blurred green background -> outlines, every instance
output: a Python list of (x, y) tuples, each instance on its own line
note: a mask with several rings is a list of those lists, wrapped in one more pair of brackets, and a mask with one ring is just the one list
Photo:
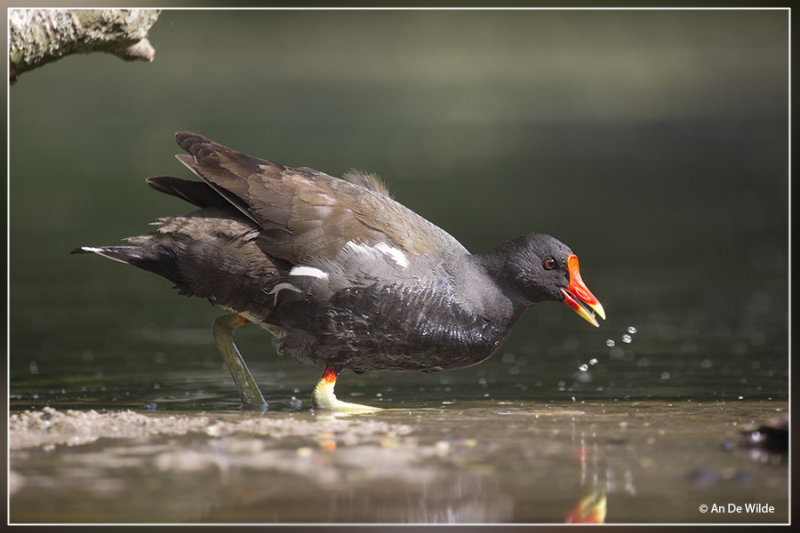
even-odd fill
[[(545, 304), (528, 312), (504, 347), (489, 361), (474, 368), (437, 375), (347, 374), (340, 389), (397, 401), (436, 401), (450, 397), (521, 397), (543, 401), (568, 398), (786, 398), (788, 391), (788, 16), (786, 11), (557, 11), (164, 11), (149, 33), (157, 53), (153, 64), (127, 63), (104, 53), (71, 56), (22, 75), (10, 91), (10, 371), (12, 408), (47, 405), (133, 407), (170, 403), (189, 408), (234, 407), (238, 400), (211, 339), (210, 323), (220, 311), (199, 300), (178, 297), (164, 279), (96, 257), (68, 255), (74, 246), (118, 243), (122, 237), (143, 233), (157, 217), (191, 211), (191, 206), (147, 189), (144, 177), (188, 174), (174, 158), (174, 131), (192, 130), (239, 150), (293, 166), (309, 166), (336, 176), (353, 167), (382, 175), (398, 200), (451, 233), (473, 251), (487, 250), (514, 236), (532, 231), (551, 233), (579, 254), (584, 279), (604, 305), (610, 318), (596, 331), (563, 306)], [(272, 405), (287, 407), (292, 394), (306, 400), (320, 370), (276, 357), (267, 333), (252, 327), (237, 332), (241, 348)], [(639, 329), (629, 344), (620, 341), (629, 325)], [(593, 356), (600, 361), (586, 374), (577, 370)]]

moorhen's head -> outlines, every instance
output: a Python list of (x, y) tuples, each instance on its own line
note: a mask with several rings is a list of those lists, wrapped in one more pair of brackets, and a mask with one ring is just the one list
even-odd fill
[(564, 302), (584, 319), (595, 326), (599, 326), (595, 313), (605, 320), (604, 308), (582, 280), (579, 269), (578, 258), (569, 247), (553, 237), (545, 234), (528, 234), (513, 240), (503, 246), (505, 254), (505, 260), (501, 270), (505, 282), (509, 285), (525, 300), (531, 304), (547, 301)]

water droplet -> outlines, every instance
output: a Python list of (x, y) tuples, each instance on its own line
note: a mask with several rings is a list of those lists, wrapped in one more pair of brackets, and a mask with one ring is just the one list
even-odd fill
[(630, 326), (627, 328), (627, 332), (632, 335), (637, 333), (638, 331), (638, 329), (634, 326)]
[(627, 343), (631, 343), (632, 339), (630, 335), (626, 334), (625, 333), (622, 337), (622, 342)]
[(612, 339), (607, 339), (606, 342), (606, 346), (609, 347), (614, 347), (615, 345), (615, 341)]
[(587, 364), (583, 364), (579, 366), (579, 370), (583, 372), (585, 372), (588, 370), (589, 366)]

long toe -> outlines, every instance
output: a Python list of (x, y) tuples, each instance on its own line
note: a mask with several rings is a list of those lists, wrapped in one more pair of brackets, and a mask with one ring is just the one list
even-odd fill
[(362, 412), (371, 412), (383, 410), (381, 408), (346, 402), (337, 399), (334, 392), (337, 377), (337, 373), (330, 367), (326, 367), (312, 394), (312, 403), (315, 409), (349, 413)]

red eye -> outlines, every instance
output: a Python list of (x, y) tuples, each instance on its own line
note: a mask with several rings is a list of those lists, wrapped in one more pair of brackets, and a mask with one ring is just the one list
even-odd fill
[(544, 260), (544, 268), (547, 270), (552, 270), (556, 269), (558, 265), (556, 260), (554, 258), (550, 257)]

